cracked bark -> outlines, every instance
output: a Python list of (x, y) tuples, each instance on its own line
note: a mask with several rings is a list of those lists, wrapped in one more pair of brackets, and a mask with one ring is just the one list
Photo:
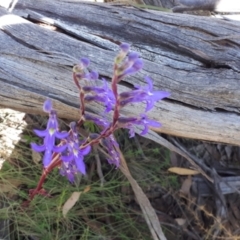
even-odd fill
[[(240, 61), (239, 46), (240, 42), (239, 23), (186, 15), (135, 9), (122, 6), (112, 6), (97, 4), (43, 0), (41, 1), (19, 0), (11, 15), (0, 7), (0, 106), (33, 113), (42, 113), (42, 103), (46, 97), (52, 98), (60, 117), (78, 119), (78, 95), (71, 78), (71, 71), (73, 64), (77, 62), (80, 57), (85, 56), (91, 59), (90, 68), (98, 70), (101, 76), (110, 79), (112, 71), (112, 63), (120, 42), (127, 42), (132, 45), (132, 49), (141, 53), (145, 63), (144, 69), (140, 74), (126, 79), (127, 87), (121, 85), (121, 89), (129, 88), (134, 84), (144, 84), (144, 76), (149, 74), (154, 80), (154, 88), (172, 92), (170, 98), (157, 104), (155, 109), (150, 113), (150, 117), (160, 121), (164, 126), (156, 131), (184, 137), (235, 144), (240, 144), (240, 123), (239, 119), (240, 101)], [(122, 114), (126, 115), (137, 114), (141, 111), (143, 106), (134, 106), (126, 109)], [(94, 103), (89, 106), (88, 111), (100, 114), (102, 107)], [(39, 22), (46, 23), (39, 26)]]

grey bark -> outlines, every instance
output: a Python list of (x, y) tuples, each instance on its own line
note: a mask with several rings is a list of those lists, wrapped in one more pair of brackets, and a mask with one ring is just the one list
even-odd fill
[[(135, 76), (127, 78), (125, 86), (121, 85), (119, 90), (128, 89), (134, 84), (144, 84), (144, 76), (149, 74), (154, 80), (154, 90), (163, 90), (171, 92), (171, 96), (166, 100), (159, 102), (149, 116), (161, 122), (163, 126), (157, 131), (178, 136), (235, 144), (240, 144), (240, 120), (239, 116), (240, 106), (240, 50), (240, 33), (238, 23), (187, 15), (161, 12), (153, 12), (120, 6), (110, 6), (102, 4), (79, 3), (72, 1), (42, 1), (19, 0), (11, 15), (7, 13), (4, 9), (0, 9), (0, 105), (27, 112), (36, 113), (42, 113), (42, 104), (47, 96), (52, 99), (60, 117), (75, 119), (79, 117), (78, 106), (78, 94), (71, 77), (72, 66), (81, 56), (89, 57), (92, 62), (89, 68), (99, 70), (100, 76), (111, 79), (113, 60), (118, 50), (119, 43), (126, 42), (131, 44), (133, 50), (140, 52), (145, 64), (143, 71)], [(140, 106), (130, 106), (121, 113), (127, 116), (140, 113), (144, 108), (144, 104)], [(103, 108), (95, 103), (88, 106), (88, 111), (100, 115)]]

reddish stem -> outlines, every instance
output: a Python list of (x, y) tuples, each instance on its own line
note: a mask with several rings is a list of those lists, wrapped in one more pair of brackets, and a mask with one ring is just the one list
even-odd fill
[(118, 88), (117, 84), (119, 80), (118, 75), (116, 74), (118, 66), (117, 65), (116, 63), (114, 66), (114, 73), (112, 79), (112, 90), (115, 97), (116, 103), (114, 107), (113, 120), (112, 124), (114, 131), (116, 128), (116, 126), (115, 126), (118, 120), (119, 116), (119, 103), (118, 92)]
[(46, 178), (50, 171), (51, 172), (56, 166), (60, 165), (61, 161), (59, 157), (59, 154), (54, 154), (53, 157), (54, 157), (52, 161), (49, 166), (45, 169), (43, 169), (42, 174), (39, 180), (37, 187), (32, 191), (31, 192), (29, 198), (30, 198), (30, 202), (34, 197), (35, 195), (41, 193), (42, 188), (43, 190), (42, 186)]

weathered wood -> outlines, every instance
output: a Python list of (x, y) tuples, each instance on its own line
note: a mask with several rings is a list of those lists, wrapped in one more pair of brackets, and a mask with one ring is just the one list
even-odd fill
[[(11, 14), (0, 8), (0, 105), (28, 112), (42, 113), (42, 103), (46, 97), (52, 98), (60, 116), (74, 119), (78, 118), (78, 95), (71, 78), (71, 68), (78, 58), (85, 56), (91, 59), (91, 68), (96, 69), (103, 77), (110, 79), (112, 72), (112, 63), (120, 42), (127, 42), (132, 44), (132, 49), (140, 52), (144, 60), (145, 64), (143, 71), (136, 76), (127, 78), (126, 82), (130, 84), (143, 84), (145, 75), (151, 76), (154, 80), (154, 88), (172, 92), (170, 98), (157, 104), (155, 109), (150, 113), (150, 117), (159, 120), (164, 126), (158, 130), (164, 133), (185, 137), (236, 144), (240, 144), (240, 119), (238, 115), (240, 110), (240, 53), (239, 49), (240, 39), (239, 23), (186, 15), (142, 10), (121, 6), (111, 6), (100, 4), (65, 2), (44, 0), (40, 1), (20, 0)], [(137, 114), (142, 110), (141, 106), (127, 107), (123, 114), (128, 115)], [(98, 104), (90, 104), (89, 111), (100, 114), (101, 108)], [(56, 29), (44, 27), (32, 22), (41, 21), (56, 27)]]

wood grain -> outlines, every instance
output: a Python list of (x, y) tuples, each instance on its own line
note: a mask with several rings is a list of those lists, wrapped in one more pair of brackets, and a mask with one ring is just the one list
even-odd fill
[[(109, 6), (105, 4), (98, 4), (82, 3), (71, 1), (65, 2), (43, 0), (39, 1), (20, 0), (11, 14), (0, 7), (0, 105), (27, 112), (42, 113), (42, 103), (46, 97), (51, 97), (60, 117), (78, 119), (78, 94), (74, 86), (71, 76), (72, 67), (82, 56), (91, 58), (90, 68), (98, 71), (103, 78), (111, 79), (113, 60), (121, 42), (127, 42), (131, 44), (134, 51), (139, 51), (145, 63), (143, 71), (135, 76), (125, 80), (129, 89), (134, 84), (144, 84), (144, 76), (149, 75), (154, 79), (154, 89), (172, 92), (170, 98), (158, 103), (155, 109), (150, 113), (150, 117), (159, 120), (164, 126), (156, 131), (179, 136), (240, 145), (240, 120), (239, 116), (240, 104), (240, 53), (239, 49), (240, 39), (239, 23), (188, 15), (149, 11), (121, 6)], [(134, 106), (125, 109), (122, 114), (126, 115), (139, 114), (145, 106)], [(102, 107), (95, 103), (88, 106), (89, 111), (100, 115)], [(124, 85), (119, 90), (126, 89)]]

